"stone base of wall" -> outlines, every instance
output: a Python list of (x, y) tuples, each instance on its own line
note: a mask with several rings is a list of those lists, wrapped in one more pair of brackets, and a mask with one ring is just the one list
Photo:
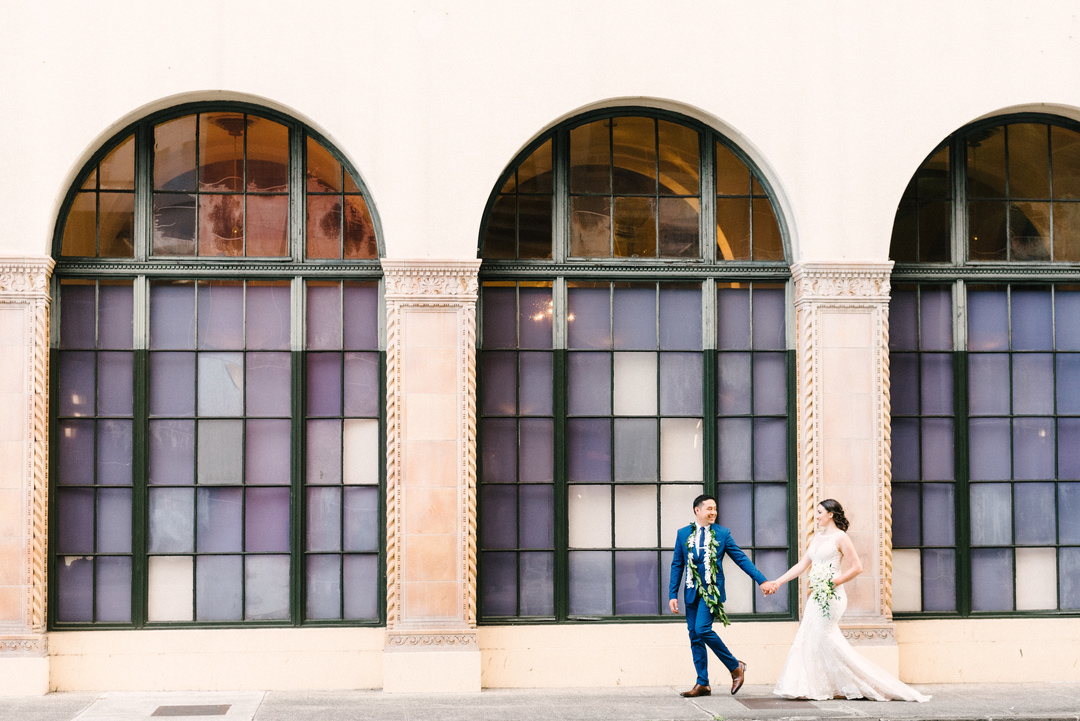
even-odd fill
[(14, 658), (0, 658), (0, 696), (20, 696), (43, 695), (49, 692), (49, 674), (50, 666), (49, 659), (44, 657), (18, 657)]

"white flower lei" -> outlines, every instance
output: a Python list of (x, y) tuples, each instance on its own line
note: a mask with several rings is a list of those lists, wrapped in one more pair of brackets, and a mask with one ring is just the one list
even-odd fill
[(710, 525), (704, 546), (704, 561), (706, 579), (703, 583), (699, 576), (696, 565), (692, 560), (692, 556), (695, 546), (698, 526), (694, 524), (694, 531), (687, 537), (687, 588), (693, 588), (696, 581), (699, 593), (714, 617), (720, 620), (724, 626), (729, 626), (730, 622), (724, 610), (716, 584), (716, 579), (718, 571), (716, 553), (718, 546), (712, 525)]

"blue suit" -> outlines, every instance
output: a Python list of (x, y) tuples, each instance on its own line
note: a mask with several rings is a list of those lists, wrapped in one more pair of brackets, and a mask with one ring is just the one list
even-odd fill
[[(734, 671), (739, 663), (732, 655), (712, 627), (713, 617), (704, 600), (699, 594), (696, 585), (692, 588), (685, 588), (683, 577), (688, 560), (696, 566), (699, 578), (705, 581), (704, 554), (695, 548), (688, 555), (687, 540), (697, 529), (694, 523), (680, 529), (677, 534), (670, 574), (669, 599), (677, 599), (681, 585), (685, 590), (684, 604), (694, 664), (697, 672), (697, 684), (709, 686), (706, 647), (711, 648), (730, 671)], [(727, 600), (723, 571), (723, 558), (726, 553), (737, 565), (760, 585), (767, 580), (735, 543), (728, 528), (713, 523), (711, 527), (715, 533), (717, 544), (717, 574), (716, 583), (721, 601)]]

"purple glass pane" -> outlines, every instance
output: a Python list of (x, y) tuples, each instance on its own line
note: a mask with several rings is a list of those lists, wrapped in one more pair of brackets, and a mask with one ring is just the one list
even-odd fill
[(923, 549), (922, 556), (923, 611), (956, 611), (956, 586), (955, 553), (952, 549)]
[(788, 541), (787, 530), (787, 486), (779, 484), (759, 484), (754, 487), (755, 496), (754, 513), (754, 540), (756, 546), (786, 546)]
[(379, 346), (378, 328), (379, 308), (377, 283), (356, 283), (346, 282), (343, 289), (344, 339), (345, 350), (377, 350)]
[(290, 489), (286, 487), (278, 488), (248, 488), (245, 506), (245, 550), (249, 552), (289, 552), (290, 506)]
[(894, 353), (890, 354), (889, 360), (891, 380), (890, 392), (891, 396), (891, 408), (893, 415), (913, 415), (919, 413), (919, 395), (920, 391), (918, 375), (918, 355), (910, 353)]
[(1054, 441), (1055, 437), (1055, 422), (1053, 418), (1015, 418), (1013, 422), (1013, 478), (1020, 480), (1030, 480), (1051, 479), (1055, 477)]
[(1055, 484), (1051, 482), (1045, 483), (1019, 483), (1014, 486), (1014, 515), (1015, 543), (1027, 545), (1041, 545), (1054, 544), (1056, 540)]
[(891, 296), (889, 308), (889, 327), (890, 335), (889, 346), (890, 350), (914, 350), (918, 349), (917, 324), (917, 293), (912, 290), (894, 290)]
[(98, 347), (104, 349), (131, 349), (133, 345), (133, 291), (130, 283), (126, 285), (100, 285), (98, 301)]
[(305, 552), (336, 552), (341, 550), (341, 487), (317, 487), (306, 489), (306, 537)]
[(1056, 382), (1057, 412), (1061, 414), (1080, 414), (1080, 355), (1072, 354), (1058, 354), (1056, 358), (1057, 366)]
[(244, 289), (241, 282), (231, 282), (200, 283), (198, 289), (198, 348), (203, 349), (220, 349), (225, 350), (242, 349), (244, 345)]
[(926, 415), (951, 415), (953, 411), (953, 375), (952, 354), (945, 354), (930, 353), (921, 355), (922, 368), (921, 391), (922, 413)]
[(198, 414), (206, 416), (238, 416), (243, 414), (244, 364), (244, 353), (198, 353), (197, 404)]
[(514, 415), (516, 411), (517, 385), (517, 361), (515, 352), (497, 351), (486, 351), (482, 353), (481, 378), (481, 413), (488, 415)]
[(922, 480), (953, 480), (955, 475), (954, 456), (954, 434), (953, 421), (952, 418), (922, 419)]
[(1058, 449), (1058, 478), (1067, 479), (1080, 479), (1080, 419), (1070, 418), (1059, 418), (1057, 443)]
[(702, 294), (700, 288), (666, 288), (661, 284), (660, 291), (660, 349), (665, 350), (702, 350)]
[(972, 611), (1004, 611), (1013, 609), (1013, 584), (1008, 581), (1013, 578), (1013, 549), (973, 549), (971, 553), (972, 597)]
[(569, 553), (569, 611), (571, 615), (608, 615), (612, 613), (612, 580), (611, 553), (604, 551), (578, 551)]
[(786, 419), (776, 419), (756, 418), (754, 422), (754, 479), (759, 481), (764, 480), (785, 480), (787, 476), (787, 424)]
[(657, 481), (658, 465), (658, 428), (656, 419), (614, 419), (614, 478), (616, 482), (653, 482)]
[(290, 482), (291, 444), (291, 421), (284, 419), (278, 420), (249, 420), (246, 424), (246, 447), (245, 482), (254, 485), (286, 485)]
[(1053, 322), (1050, 289), (1025, 289), (1021, 287), (1014, 287), (1011, 296), (1012, 334), (1012, 347), (1016, 350), (1053, 350)]
[(115, 622), (126, 623), (131, 621), (131, 559), (126, 557), (98, 557), (96, 561), (96, 587), (95, 600), (96, 620), (100, 622)]
[(307, 353), (307, 416), (335, 416), (341, 414), (342, 398), (341, 355), (337, 353)]
[(93, 621), (93, 560), (89, 558), (57, 558), (57, 620), (64, 622)]
[(289, 597), (289, 582), (290, 560), (288, 556), (248, 556), (245, 561), (245, 613), (247, 619), (288, 619), (290, 606)]
[(59, 426), (59, 477), (58, 482), (62, 485), (88, 485), (94, 483), (94, 466), (95, 425), (93, 420), (80, 420), (78, 421), (60, 421)]
[(1057, 511), (1058, 533), (1058, 542), (1062, 544), (1080, 544), (1080, 483), (1058, 483)]
[(968, 374), (969, 388), (969, 410), (972, 415), (987, 415), (1008, 414), (1010, 409), (1009, 398), (1009, 356), (1005, 354), (994, 354), (984, 355), (969, 355), (969, 370)]
[(786, 344), (785, 331), (785, 289), (759, 289), (755, 287), (753, 294), (753, 347), (757, 350), (783, 350)]
[(750, 348), (750, 297), (748, 289), (720, 288), (718, 292), (718, 316), (717, 320), (718, 330), (718, 348), (722, 350), (744, 350)]
[[(766, 577), (772, 579), (784, 573), (789, 564), (787, 550), (774, 550), (768, 551), (758, 550), (753, 553), (754, 564)], [(788, 593), (777, 593), (770, 596), (764, 596), (756, 591), (754, 595), (756, 611), (760, 613), (786, 613), (788, 609)]]
[(921, 349), (926, 350), (953, 350), (952, 307), (951, 289), (946, 287), (923, 286), (921, 290)]
[(340, 287), (337, 283), (330, 285), (316, 285), (309, 283), (307, 287), (306, 311), (307, 323), (306, 330), (307, 350), (323, 350), (340, 349), (342, 344), (341, 321), (341, 304)]
[(922, 511), (924, 524), (924, 532), (923, 543), (929, 545), (952, 546), (956, 544), (955, 529), (955, 511), (954, 488), (953, 484), (928, 483), (923, 485)]
[(291, 368), (290, 355), (286, 353), (250, 353), (246, 355), (247, 384), (246, 391), (247, 401), (246, 410), (248, 416), (289, 416), (291, 411)]
[(608, 288), (571, 288), (568, 291), (569, 312), (568, 317), (568, 348), (589, 348), (606, 349), (610, 347), (610, 320), (609, 293)]
[(150, 460), (149, 483), (157, 485), (178, 485), (191, 484), (194, 479), (195, 439), (195, 421), (151, 421), (149, 425), (150, 446), (149, 451)]
[(1011, 485), (1006, 483), (982, 484), (982, 483), (970, 485), (971, 545), (1010, 545), (1012, 541), (1012, 522), (1013, 518)]
[(379, 410), (379, 359), (377, 353), (344, 353), (344, 415), (351, 417), (377, 417)]
[(1009, 420), (1005, 419), (973, 419), (969, 420), (970, 444), (969, 458), (970, 468), (970, 476), (972, 480), (992, 480), (1007, 479), (1011, 477), (1010, 440)]
[(984, 350), (1007, 350), (1009, 346), (1007, 300), (1005, 290), (996, 291), (969, 291), (968, 296), (968, 342), (969, 350), (977, 351)]
[(96, 521), (97, 529), (96, 550), (101, 553), (127, 553), (131, 552), (132, 514), (132, 492), (127, 489), (99, 489), (97, 499), (97, 516)]
[(242, 556), (206, 556), (196, 559), (196, 619), (200, 621), (234, 621), (242, 619)]
[(242, 488), (199, 488), (196, 495), (197, 541), (197, 550), (202, 553), (224, 552), (237, 553), (241, 551), (241, 530), (243, 526), (242, 512), (243, 506)]
[(1059, 598), (1060, 608), (1064, 610), (1073, 610), (1080, 609), (1080, 548), (1060, 548), (1059, 553)]
[(482, 554), (481, 612), (486, 616), (513, 616), (517, 614), (517, 571), (516, 554), (512, 552), (488, 552)]
[(568, 357), (569, 393), (568, 406), (570, 415), (608, 415), (611, 411), (611, 356), (607, 353), (569, 353)]
[(681, 415), (698, 416), (702, 414), (703, 394), (703, 358), (701, 353), (661, 353), (659, 370), (660, 400), (660, 415)]
[(520, 365), (519, 412), (523, 415), (551, 415), (553, 402), (553, 358), (550, 352), (521, 352), (518, 359)]
[(892, 466), (893, 478), (897, 480), (920, 480), (921, 476), (920, 467), (920, 447), (919, 424), (918, 419), (904, 418), (893, 418), (892, 425)]
[[(85, 416), (94, 414), (95, 402), (95, 361), (93, 352), (60, 352), (59, 357), (59, 386), (58, 390), (59, 412), (61, 416)], [(128, 390), (129, 398), (131, 386), (129, 382)]]
[(751, 393), (753, 386), (751, 380), (751, 353), (719, 353), (718, 358), (718, 412), (722, 415), (730, 415), (749, 414), (751, 410)]
[(892, 486), (892, 505), (893, 535), (892, 540), (894, 547), (916, 547), (921, 545), (921, 510), (919, 485), (910, 483), (897, 483)]
[(154, 553), (191, 553), (194, 549), (194, 489), (186, 488), (151, 488), (149, 492), (149, 552)]
[(1053, 354), (1037, 354), (1013, 354), (1012, 359), (1012, 379), (1013, 413), (1027, 415), (1046, 415), (1054, 413), (1054, 379)]
[(378, 617), (378, 596), (381, 589), (378, 573), (378, 556), (371, 554), (363, 555), (348, 555), (343, 558), (343, 601), (344, 605), (343, 618), (348, 619), (368, 619), (373, 620)]
[(729, 528), (737, 545), (749, 545), (753, 542), (752, 527), (753, 512), (752, 507), (752, 486), (748, 484), (718, 484), (716, 491), (718, 511), (717, 522), (721, 525)]
[(345, 487), (344, 492), (344, 515), (343, 544), (344, 550), (353, 552), (378, 551), (380, 534), (378, 489), (374, 487)]
[(520, 462), (519, 480), (523, 483), (551, 483), (554, 477), (554, 422), (549, 419), (520, 419), (520, 437), (519, 444)]
[(620, 615), (654, 615), (658, 613), (658, 554), (654, 551), (622, 551), (615, 554), (615, 614)]
[(552, 348), (552, 292), (550, 288), (522, 287), (519, 290), (519, 310), (520, 314), (519, 325), (520, 330), (519, 341), (519, 348), (546, 349)]
[(518, 445), (517, 422), (513, 419), (485, 419), (480, 422), (482, 455), (481, 459), (481, 481), (486, 483), (501, 482), (515, 482), (517, 478), (517, 449)]
[(554, 554), (542, 552), (520, 553), (521, 572), (520, 570), (521, 602), (520, 616), (552, 616), (554, 612), (553, 578), (554, 574)]
[(101, 485), (130, 485), (132, 481), (132, 422), (124, 420), (98, 421), (97, 434), (97, 483)]
[(492, 287), (488, 286), (483, 288), (482, 299), (483, 323), (482, 334), (484, 349), (501, 348), (517, 348), (517, 292), (515, 287)]
[(520, 518), (519, 543), (521, 548), (553, 548), (554, 540), (554, 513), (553, 486), (552, 485), (521, 486), (519, 490), (518, 513)]
[(480, 543), (484, 549), (511, 549), (517, 547), (517, 490), (515, 486), (487, 485), (481, 488), (480, 499), (481, 514)]
[[(659, 580), (660, 586), (659, 590), (661, 599), (667, 599), (669, 595), (670, 572), (670, 568), (672, 564), (673, 550), (661, 550), (660, 557), (660, 575)], [(661, 615), (673, 616), (669, 606), (666, 600), (661, 600)], [(684, 609), (680, 603), (679, 614), (683, 613)], [(685, 585), (684, 579), (681, 583)]]
[(622, 350), (654, 350), (657, 346), (656, 322), (657, 318), (656, 295), (656, 288), (654, 284), (648, 284), (643, 287), (635, 285), (626, 289), (618, 287), (614, 290), (613, 333), (614, 348)]
[(196, 292), (194, 283), (153, 282), (150, 289), (150, 348), (155, 349), (194, 349), (196, 345)]
[(757, 414), (785, 415), (787, 411), (787, 369), (786, 356), (781, 353), (753, 353), (754, 372), (753, 383), (754, 411)]
[(103, 352), (98, 354), (98, 415), (128, 416), (132, 415), (133, 381), (133, 355), (128, 352)]
[(718, 476), (721, 481), (730, 480), (751, 480), (751, 419), (719, 419), (718, 424)]
[(150, 414), (157, 416), (193, 416), (195, 409), (195, 353), (167, 353), (155, 352), (150, 355)]
[(611, 428), (610, 421), (606, 419), (570, 419), (568, 423), (568, 431), (567, 436), (569, 481), (591, 481), (608, 482), (611, 478)]
[(70, 488), (59, 490), (57, 518), (57, 552), (63, 554), (94, 553), (94, 518), (95, 514), (94, 501), (95, 495), (93, 489), (79, 489)]
[(247, 289), (247, 314), (246, 321), (247, 345), (248, 349), (267, 350), (288, 350), (290, 346), (291, 311), (290, 288), (287, 283), (263, 286), (249, 285)]
[(306, 619), (335, 619), (341, 617), (341, 587), (340, 578), (341, 572), (340, 555), (314, 555), (306, 557)]
[(62, 348), (95, 348), (95, 321), (96, 289), (94, 285), (73, 285), (63, 282), (60, 309), (60, 340)]
[(1055, 303), (1056, 349), (1061, 350), (1080, 350), (1080, 291), (1069, 291), (1055, 290)]

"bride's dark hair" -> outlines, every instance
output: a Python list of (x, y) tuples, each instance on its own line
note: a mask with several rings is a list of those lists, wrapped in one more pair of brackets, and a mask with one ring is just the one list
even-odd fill
[(833, 521), (837, 528), (845, 532), (849, 527), (849, 522), (844, 513), (843, 508), (839, 502), (833, 499), (826, 499), (819, 503), (827, 512), (833, 513)]

